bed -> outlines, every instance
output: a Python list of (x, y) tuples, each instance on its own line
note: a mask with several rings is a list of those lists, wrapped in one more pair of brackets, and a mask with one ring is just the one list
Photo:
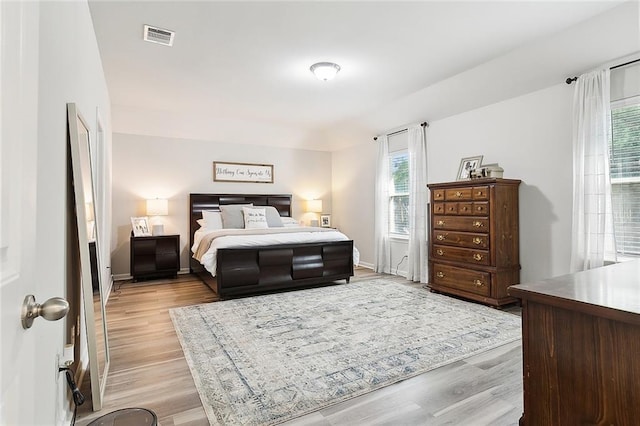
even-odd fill
[[(282, 220), (291, 222), (291, 194), (272, 195), (252, 194), (198, 194), (190, 194), (190, 270), (204, 281), (221, 298), (225, 297), (255, 294), (269, 291), (293, 289), (332, 283), (344, 279), (348, 283), (353, 274), (354, 262), (358, 255), (352, 240), (336, 230), (317, 228), (297, 228), (293, 225), (285, 226), (280, 229), (257, 229), (256, 234), (268, 234), (263, 244), (262, 236), (247, 238), (255, 241), (243, 243), (244, 234), (253, 233), (249, 230), (217, 230), (215, 236), (208, 235), (209, 231), (204, 229), (204, 216), (237, 209), (249, 205), (261, 211), (261, 206), (276, 212)], [(206, 242), (211, 248), (199, 247)], [(224, 240), (233, 241), (223, 244), (219, 242)], [(234, 247), (234, 237), (239, 241)], [(215, 261), (211, 261), (212, 251)]]

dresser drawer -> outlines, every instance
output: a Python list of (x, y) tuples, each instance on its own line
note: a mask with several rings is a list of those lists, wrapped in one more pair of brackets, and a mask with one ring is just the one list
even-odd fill
[(445, 189), (445, 200), (449, 201), (466, 200), (472, 200), (472, 188), (461, 188)]
[(490, 296), (490, 291), (491, 282), (490, 274), (485, 272), (459, 268), (433, 263), (433, 282), (436, 284), (465, 291), (484, 296)]
[(434, 260), (446, 260), (478, 265), (490, 265), (489, 253), (488, 250), (463, 248), (440, 245), (434, 245), (432, 255)]
[(445, 204), (441, 202), (435, 202), (437, 203), (433, 203), (433, 213), (434, 215), (443, 214), (445, 213)]
[(474, 186), (472, 190), (472, 198), (475, 200), (488, 200), (489, 198), (489, 187), (487, 186)]
[(434, 239), (433, 243), (436, 244), (450, 245), (455, 246), (471, 248), (478, 248), (485, 249), (489, 247), (489, 238), (488, 234), (462, 232), (442, 231), (434, 231), (433, 237)]
[(444, 213), (448, 215), (457, 215), (458, 213), (458, 203), (454, 202), (448, 202), (444, 203)]
[(489, 218), (456, 216), (442, 216), (434, 215), (433, 220), (433, 228), (439, 230), (451, 230), (477, 232), (489, 232)]
[(432, 199), (433, 202), (440, 201), (444, 201), (445, 192), (443, 189), (439, 189), (437, 190), (433, 190), (432, 193), (433, 194)]
[(473, 202), (472, 205), (471, 210), (471, 214), (478, 216), (487, 216), (489, 213), (489, 203), (487, 202)]

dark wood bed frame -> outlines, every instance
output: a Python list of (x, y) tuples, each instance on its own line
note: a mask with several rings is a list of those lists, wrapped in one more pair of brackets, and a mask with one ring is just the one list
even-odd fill
[[(288, 244), (245, 248), (227, 248), (218, 250), (216, 276), (215, 278), (194, 258), (190, 256), (190, 270), (199, 277), (221, 297), (253, 294), (269, 291), (299, 288), (329, 283), (345, 278), (348, 283), (353, 273), (353, 240), (332, 242)], [(253, 203), (258, 206), (274, 206), (282, 217), (291, 217), (291, 195), (203, 194), (190, 194), (190, 237), (189, 252), (193, 244), (194, 233), (199, 227), (197, 220), (202, 218), (202, 210), (220, 211), (220, 205)]]

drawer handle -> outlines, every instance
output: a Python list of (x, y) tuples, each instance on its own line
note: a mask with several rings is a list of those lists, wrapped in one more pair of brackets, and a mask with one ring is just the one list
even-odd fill
[(439, 278), (444, 278), (445, 276), (446, 275), (442, 272), (437, 272), (436, 276)]
[(456, 197), (461, 197), (462, 195), (463, 194), (459, 191), (458, 190), (455, 194)]
[(481, 287), (483, 284), (483, 282), (481, 280), (477, 279), (473, 282), (477, 287)]
[(453, 207), (449, 207), (449, 211), (453, 211), (456, 209)]
[(473, 255), (473, 259), (477, 261), (481, 261), (483, 258), (482, 254), (476, 253)]
[(482, 243), (482, 239), (479, 237), (474, 237), (472, 241), (474, 244), (479, 245)]
[(484, 195), (482, 191), (478, 191), (477, 194), (477, 196), (481, 196)]
[(442, 226), (445, 224), (445, 221), (441, 220), (438, 220), (437, 223), (437, 225)]
[(437, 193), (436, 196), (436, 198), (441, 198), (442, 196), (442, 194), (441, 193)]
[(446, 237), (444, 235), (440, 234), (436, 237), (439, 241), (444, 241)]
[(438, 249), (437, 248), (436, 253), (441, 256), (444, 255), (444, 251), (442, 249)]
[(463, 209), (461, 210), (466, 211), (467, 209), (467, 207), (465, 206), (461, 208)]
[(483, 227), (483, 223), (480, 221), (475, 221), (473, 224), (474, 227)]
[(478, 206), (477, 209), (477, 211), (482, 211), (483, 209), (483, 207), (482, 206)]

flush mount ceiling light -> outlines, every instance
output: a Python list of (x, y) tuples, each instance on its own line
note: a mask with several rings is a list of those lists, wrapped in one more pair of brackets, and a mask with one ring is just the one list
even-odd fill
[(320, 62), (314, 64), (310, 67), (310, 71), (320, 80), (326, 81), (330, 80), (335, 77), (340, 70), (340, 66), (334, 63), (328, 62)]

